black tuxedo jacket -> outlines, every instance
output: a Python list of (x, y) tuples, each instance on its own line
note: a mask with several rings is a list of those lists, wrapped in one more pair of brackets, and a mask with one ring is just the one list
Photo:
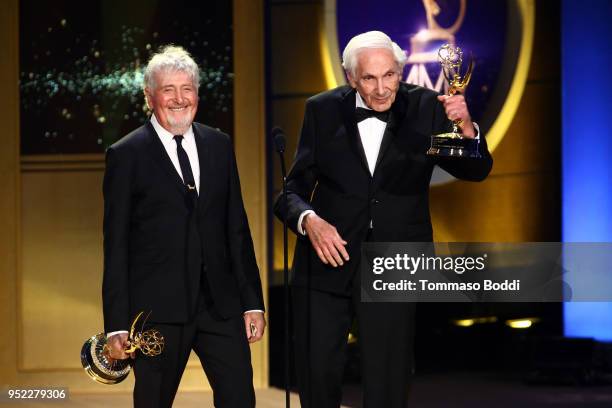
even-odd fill
[(442, 104), (436, 99), (437, 93), (422, 87), (401, 83), (390, 113), (373, 176), (369, 172), (355, 117), (355, 105), (356, 91), (346, 85), (317, 95), (307, 100), (303, 126), (293, 165), (287, 177), (288, 197), (287, 209), (282, 205), (281, 196), (276, 201), (275, 212), (279, 218), (288, 217), (288, 225), (295, 231), (300, 213), (311, 208), (321, 217), (336, 227), (340, 235), (348, 242), (347, 249), (351, 260), (341, 267), (335, 268), (322, 264), (307, 238), (299, 234), (295, 250), (293, 284), (337, 293), (350, 294), (350, 285), (359, 261), (360, 245), (365, 239), (371, 219), (377, 240), (391, 242), (428, 242), (433, 239), (428, 198), (430, 180), (434, 166), (438, 165), (459, 179), (482, 181), (491, 171), (492, 161), (484, 136), (480, 138), (481, 159), (434, 158), (426, 155), (431, 135), (449, 131), (452, 125), (447, 118)]
[(191, 319), (196, 311), (198, 296), (204, 284), (216, 311), (223, 317), (232, 317), (251, 309), (264, 309), (260, 279), (247, 219), (243, 204), (233, 148), (228, 136), (207, 126), (193, 123), (201, 176), (199, 195), (194, 206), (189, 200), (184, 183), (174, 167), (152, 125), (149, 121), (108, 148), (103, 188), (104, 196), (104, 273), (102, 290), (105, 331), (128, 330), (131, 319), (140, 311), (151, 312), (150, 321), (171, 323), (184, 323)]

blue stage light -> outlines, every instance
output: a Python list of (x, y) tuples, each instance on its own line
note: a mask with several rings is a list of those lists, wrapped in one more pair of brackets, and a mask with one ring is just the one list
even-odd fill
[[(561, 28), (562, 56), (562, 236), (563, 242), (612, 242), (612, 90), (609, 85), (612, 66), (612, 54), (609, 49), (612, 44), (612, 2), (605, 0), (563, 0)], [(612, 341), (612, 303), (564, 303), (564, 333), (570, 337), (592, 337), (598, 340)]]

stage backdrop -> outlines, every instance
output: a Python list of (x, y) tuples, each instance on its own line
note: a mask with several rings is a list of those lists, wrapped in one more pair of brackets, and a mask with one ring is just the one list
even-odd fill
[[(201, 101), (197, 119), (232, 134), (258, 262), (265, 272), (266, 248), (265, 146), (263, 130), (263, 1), (237, 0), (230, 2), (93, 2), (62, 1), (47, 5), (38, 2), (10, 0), (2, 3), (0, 27), (3, 62), (0, 73), (6, 92), (0, 111), (4, 145), (0, 152), (2, 194), (0, 204), (0, 275), (4, 283), (0, 287), (0, 384), (8, 386), (68, 386), (71, 392), (113, 392), (130, 390), (132, 379), (112, 388), (92, 382), (80, 367), (79, 350), (85, 339), (101, 330), (102, 228), (102, 179), (104, 168), (104, 148), (147, 119), (141, 91), (142, 68), (151, 52), (161, 44), (170, 42), (187, 47), (202, 67)], [(267, 338), (252, 346), (255, 386), (266, 387), (268, 383)], [(192, 356), (180, 387), (184, 389), (208, 389), (199, 361)], [(267, 283), (263, 272), (264, 292)]]

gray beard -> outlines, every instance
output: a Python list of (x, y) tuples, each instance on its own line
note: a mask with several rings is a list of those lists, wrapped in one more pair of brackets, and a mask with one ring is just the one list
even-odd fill
[(192, 123), (192, 121), (190, 118), (186, 118), (183, 120), (178, 121), (174, 121), (173, 119), (168, 118), (168, 123), (171, 128), (171, 132), (175, 135), (182, 135), (187, 132)]

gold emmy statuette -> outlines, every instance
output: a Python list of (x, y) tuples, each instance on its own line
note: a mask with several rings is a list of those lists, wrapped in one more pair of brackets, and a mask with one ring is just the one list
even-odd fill
[[(100, 333), (86, 340), (81, 350), (81, 362), (87, 374), (94, 380), (103, 384), (116, 384), (124, 380), (128, 375), (131, 370), (132, 359), (117, 360), (110, 357), (110, 352), (105, 333)], [(140, 312), (135, 318), (132, 323), (128, 338), (129, 345), (125, 351), (127, 354), (140, 350), (145, 356), (158, 356), (163, 352), (164, 346), (164, 337), (160, 332), (154, 329), (143, 331), (144, 325), (147, 319), (144, 320), (141, 327), (141, 331), (135, 332), (136, 324), (144, 312)]]
[[(461, 118), (453, 121), (452, 130), (451, 132), (431, 136), (431, 146), (427, 153), (428, 155), (464, 158), (477, 158), (481, 157), (479, 150), (479, 140), (466, 137), (458, 131), (462, 122)], [(448, 82), (448, 96), (454, 95), (458, 92), (463, 93), (465, 90), (471, 78), (474, 65), (472, 57), (466, 71), (462, 76), (461, 69), (463, 61), (463, 53), (461, 49), (446, 43), (438, 50), (438, 58), (441, 65), (445, 77)]]

